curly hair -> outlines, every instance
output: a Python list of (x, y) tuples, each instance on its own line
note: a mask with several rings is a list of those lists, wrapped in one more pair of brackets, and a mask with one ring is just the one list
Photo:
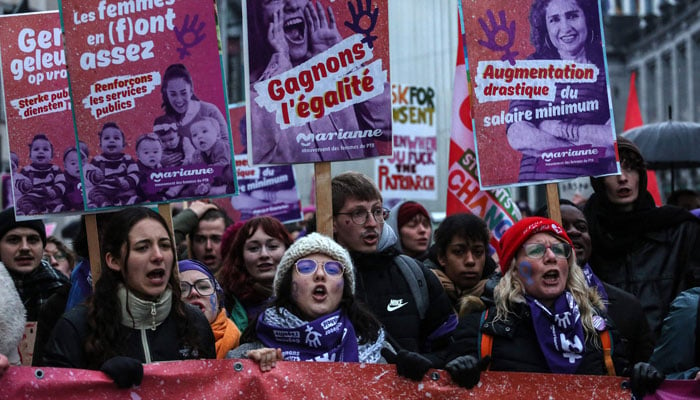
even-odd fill
[[(120, 285), (125, 285), (125, 278), (129, 273), (129, 265), (130, 245), (128, 236), (133, 227), (142, 220), (151, 219), (160, 223), (168, 234), (173, 255), (171, 271), (175, 270), (176, 266), (174, 241), (171, 232), (162, 216), (148, 208), (140, 207), (131, 207), (112, 214), (101, 239), (101, 255), (102, 273), (96, 284), (94, 293), (88, 302), (88, 334), (84, 346), (88, 368), (97, 369), (108, 359), (126, 352), (125, 344), (130, 330), (121, 324), (122, 314), (117, 292)], [(194, 326), (187, 318), (184, 303), (181, 299), (180, 286), (176, 274), (172, 271), (167, 285), (172, 291), (172, 304), (170, 316), (175, 320), (177, 331), (183, 345), (189, 347), (193, 354), (199, 351), (198, 336)], [(123, 261), (124, 268), (119, 272), (106, 267), (106, 254), (108, 254)]]
[(482, 243), (487, 249), (489, 244), (490, 232), (484, 220), (474, 214), (466, 213), (459, 213), (448, 216), (444, 219), (436, 230), (434, 236), (437, 254), (441, 256), (445, 256), (448, 247), (453, 237), (458, 236), (474, 242)]
[[(534, 0), (530, 9), (529, 20), (531, 28), (530, 36), (530, 40), (535, 49), (535, 52), (532, 57), (536, 59), (561, 59), (559, 53), (550, 40), (546, 22), (546, 9), (553, 0)], [(590, 0), (575, 0), (577, 5), (582, 9), (588, 30), (588, 35), (585, 46), (587, 58), (595, 64), (601, 66), (603, 65), (602, 42), (600, 23), (598, 15), (598, 5), (596, 1)]]
[(218, 278), (225, 292), (226, 304), (231, 305), (235, 303), (233, 296), (242, 301), (253, 302), (264, 301), (267, 297), (254, 290), (254, 278), (249, 274), (245, 265), (244, 252), (246, 241), (260, 228), (268, 235), (281, 241), (287, 250), (292, 244), (292, 239), (285, 227), (278, 219), (267, 216), (261, 216), (250, 219), (238, 230), (230, 248), (221, 249), (223, 259)]

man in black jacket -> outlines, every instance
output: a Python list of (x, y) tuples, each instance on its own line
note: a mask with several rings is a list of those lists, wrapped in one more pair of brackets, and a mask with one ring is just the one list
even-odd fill
[[(457, 317), (444, 290), (435, 275), (411, 258), (400, 256), (394, 245), (398, 237), (385, 222), (389, 212), (383, 206), (383, 199), (375, 184), (365, 175), (355, 172), (346, 172), (332, 179), (334, 239), (350, 252), (357, 272), (357, 297), (366, 304), (384, 325), (391, 342), (399, 350), (396, 360), (388, 354), (388, 361), (396, 363), (399, 374), (419, 380), (432, 365), (429, 353), (445, 347), (457, 323)], [(415, 277), (401, 269), (401, 263), (407, 265), (416, 264), (408, 268), (415, 268)], [(423, 303), (427, 308), (421, 311)], [(418, 290), (411, 289), (417, 285)]]
[(618, 137), (618, 149), (622, 174), (596, 178), (591, 176), (591, 184), (595, 192), (588, 200), (584, 209), (592, 245), (592, 251), (589, 261), (591, 268), (601, 280), (635, 295), (641, 303), (651, 331), (655, 338), (659, 335), (662, 323), (672, 301), (681, 291), (694, 286), (700, 281), (700, 220), (686, 210), (672, 206), (656, 207), (653, 198), (647, 190), (647, 172), (642, 154), (634, 143), (623, 137)]
[[(28, 333), (36, 332), (33, 352), (32, 365), (41, 365), (43, 348), (50, 335), (55, 323), (62, 314), (65, 307), (70, 287), (69, 279), (51, 266), (48, 261), (43, 260), (43, 250), (46, 244), (46, 237), (45, 226), (41, 220), (15, 221), (14, 208), (10, 208), (0, 212), (0, 261), (5, 265), (12, 279), (26, 310), (26, 322), (36, 322), (36, 328), (29, 327)], [(25, 359), (22, 364), (27, 364)]]

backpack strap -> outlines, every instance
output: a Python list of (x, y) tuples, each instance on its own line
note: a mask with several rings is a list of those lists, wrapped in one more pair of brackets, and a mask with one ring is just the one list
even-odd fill
[(416, 260), (406, 255), (400, 254), (394, 258), (408, 285), (418, 308), (419, 317), (422, 321), (426, 314), (429, 304), (429, 295), (426, 280), (422, 269)]
[[(480, 323), (480, 330), (482, 333), (479, 337), (478, 350), (479, 348), (479, 358), (480, 360), (487, 356), (491, 356), (492, 352), (493, 343), (493, 339), (492, 335), (486, 333), (481, 329), (488, 315), (488, 308), (482, 312)], [(490, 362), (486, 369), (487, 372), (490, 368)]]
[(616, 376), (615, 368), (613, 363), (612, 356), (612, 341), (610, 332), (607, 328), (603, 331), (599, 332), (599, 335), (603, 349), (604, 361), (607, 372), (609, 376)]

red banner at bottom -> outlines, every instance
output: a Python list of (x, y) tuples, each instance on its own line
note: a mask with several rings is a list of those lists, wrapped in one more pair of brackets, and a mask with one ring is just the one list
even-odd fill
[(482, 373), (481, 382), (471, 390), (458, 387), (444, 370), (431, 370), (420, 383), (397, 376), (394, 365), (309, 362), (279, 362), (273, 371), (262, 373), (256, 364), (248, 360), (196, 360), (194, 361), (168, 362), (145, 365), (143, 382), (139, 387), (119, 390), (109, 377), (98, 371), (55, 368), (11, 367), (0, 380), (0, 399), (88, 399), (93, 400), (130, 399), (223, 399), (240, 398), (263, 399), (321, 399), (325, 398), (342, 399), (448, 399), (472, 397), (482, 399), (630, 399), (631, 393), (620, 386), (624, 378), (618, 377), (490, 372)]

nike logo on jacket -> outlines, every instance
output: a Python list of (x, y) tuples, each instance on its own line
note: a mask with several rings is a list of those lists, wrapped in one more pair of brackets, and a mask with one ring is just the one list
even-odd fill
[(387, 312), (392, 312), (408, 304), (408, 302), (406, 302), (402, 299), (391, 299), (386, 308)]

